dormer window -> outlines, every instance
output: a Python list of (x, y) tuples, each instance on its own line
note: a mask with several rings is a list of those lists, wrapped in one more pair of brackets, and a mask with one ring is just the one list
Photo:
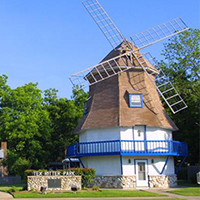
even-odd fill
[(143, 95), (141, 94), (129, 94), (129, 107), (134, 108), (142, 108), (143, 106)]
[(91, 97), (89, 97), (84, 103), (84, 115), (88, 113), (89, 109), (89, 102), (91, 99)]
[(84, 103), (84, 114), (87, 114), (88, 112), (88, 103), (87, 99)]

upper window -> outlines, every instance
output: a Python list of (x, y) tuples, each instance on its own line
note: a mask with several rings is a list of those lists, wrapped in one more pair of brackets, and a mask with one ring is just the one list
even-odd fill
[(88, 113), (89, 111), (89, 102), (91, 99), (91, 95), (84, 103), (84, 115)]
[(87, 99), (84, 103), (84, 114), (87, 114), (88, 112), (88, 103)]
[(129, 107), (134, 108), (142, 108), (143, 106), (143, 95), (141, 94), (129, 94)]

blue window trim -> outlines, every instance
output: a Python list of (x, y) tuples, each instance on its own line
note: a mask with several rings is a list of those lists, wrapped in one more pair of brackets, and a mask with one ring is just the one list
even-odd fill
[[(143, 95), (141, 94), (129, 94), (129, 107), (132, 108), (143, 108)], [(138, 95), (136, 96), (140, 95), (141, 101), (141, 105), (139, 106), (135, 106), (131, 105), (131, 96), (135, 96)]]
[(123, 175), (123, 159), (121, 154), (120, 157), (120, 163), (121, 167), (120, 165), (121, 169), (121, 175)]

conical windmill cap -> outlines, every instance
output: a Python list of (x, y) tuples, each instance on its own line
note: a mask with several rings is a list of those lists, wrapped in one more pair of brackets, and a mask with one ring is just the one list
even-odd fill
[[(94, 68), (86, 75), (86, 79), (91, 83), (93, 82), (93, 77), (91, 76), (94, 76), (96, 80), (98, 80), (102, 78), (98, 75), (100, 74), (104, 77), (106, 77), (105, 68), (107, 72), (112, 72), (114, 68), (115, 72), (119, 72), (121, 70), (119, 69), (123, 70), (127, 69), (131, 67), (134, 67), (134, 69), (142, 69), (142, 68), (138, 62), (133, 56), (132, 59), (132, 63), (129, 58), (125, 56), (121, 57), (123, 55), (131, 51), (135, 51), (134, 52), (137, 57), (141, 57), (140, 60), (140, 61), (145, 63), (144, 66), (148, 72), (153, 70), (155, 74), (158, 74), (159, 73), (157, 69), (139, 52), (138, 48), (128, 41), (124, 41), (120, 44), (107, 55), (99, 64), (99, 65)], [(114, 58), (117, 58), (115, 59), (114, 59), (112, 69), (110, 66), (106, 61), (113, 59)], [(131, 49), (128, 48), (127, 45), (128, 44)], [(109, 62), (112, 63), (112, 61)], [(117, 62), (117, 64), (114, 63)], [(119, 68), (120, 65), (120, 69)]]
[[(135, 56), (139, 57), (143, 57), (139, 59), (141, 62), (145, 61), (144, 67), (148, 68), (147, 69), (147, 71), (152, 70), (156, 73), (158, 74), (159, 73), (157, 69), (147, 60), (139, 50), (137, 46), (133, 45), (134, 44), (130, 42), (127, 40), (125, 41), (124, 41), (120, 44), (107, 55), (100, 63), (113, 58), (117, 56), (123, 55), (125, 53), (132, 51), (134, 51), (135, 55)], [(132, 58), (133, 63), (130, 62), (130, 60), (126, 60), (126, 65), (130, 67), (134, 66), (135, 69), (142, 69), (142, 68), (139, 64), (137, 60), (133, 57)], [(118, 62), (119, 65), (124, 66), (124, 63), (120, 62)], [(131, 50), (127, 47), (127, 43), (131, 49)]]
[[(154, 85), (148, 77), (142, 68), (136, 66), (126, 71), (104, 80), (90, 86), (89, 97), (87, 104), (87, 108), (83, 116), (75, 130), (75, 134), (88, 129), (94, 129), (114, 127), (132, 127), (136, 125), (146, 125), (150, 127), (159, 127), (172, 130), (179, 130), (174, 123), (170, 118), (165, 111), (157, 91)], [(141, 108), (129, 108), (129, 93), (139, 94), (143, 94), (144, 106)], [(112, 58), (124, 53), (125, 50), (122, 50), (118, 48), (118, 50), (112, 50), (101, 62)], [(118, 47), (122, 47), (123, 43), (118, 46)], [(153, 67), (150, 63), (148, 67)]]

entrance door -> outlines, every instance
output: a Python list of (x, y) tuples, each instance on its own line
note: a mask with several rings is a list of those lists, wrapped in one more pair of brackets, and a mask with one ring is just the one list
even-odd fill
[(138, 125), (134, 126), (134, 140), (136, 140), (134, 147), (135, 145), (135, 151), (144, 151), (145, 149), (144, 141), (145, 139), (145, 127), (141, 125)]
[(136, 185), (138, 187), (147, 187), (148, 185), (147, 167), (147, 160), (136, 160)]

